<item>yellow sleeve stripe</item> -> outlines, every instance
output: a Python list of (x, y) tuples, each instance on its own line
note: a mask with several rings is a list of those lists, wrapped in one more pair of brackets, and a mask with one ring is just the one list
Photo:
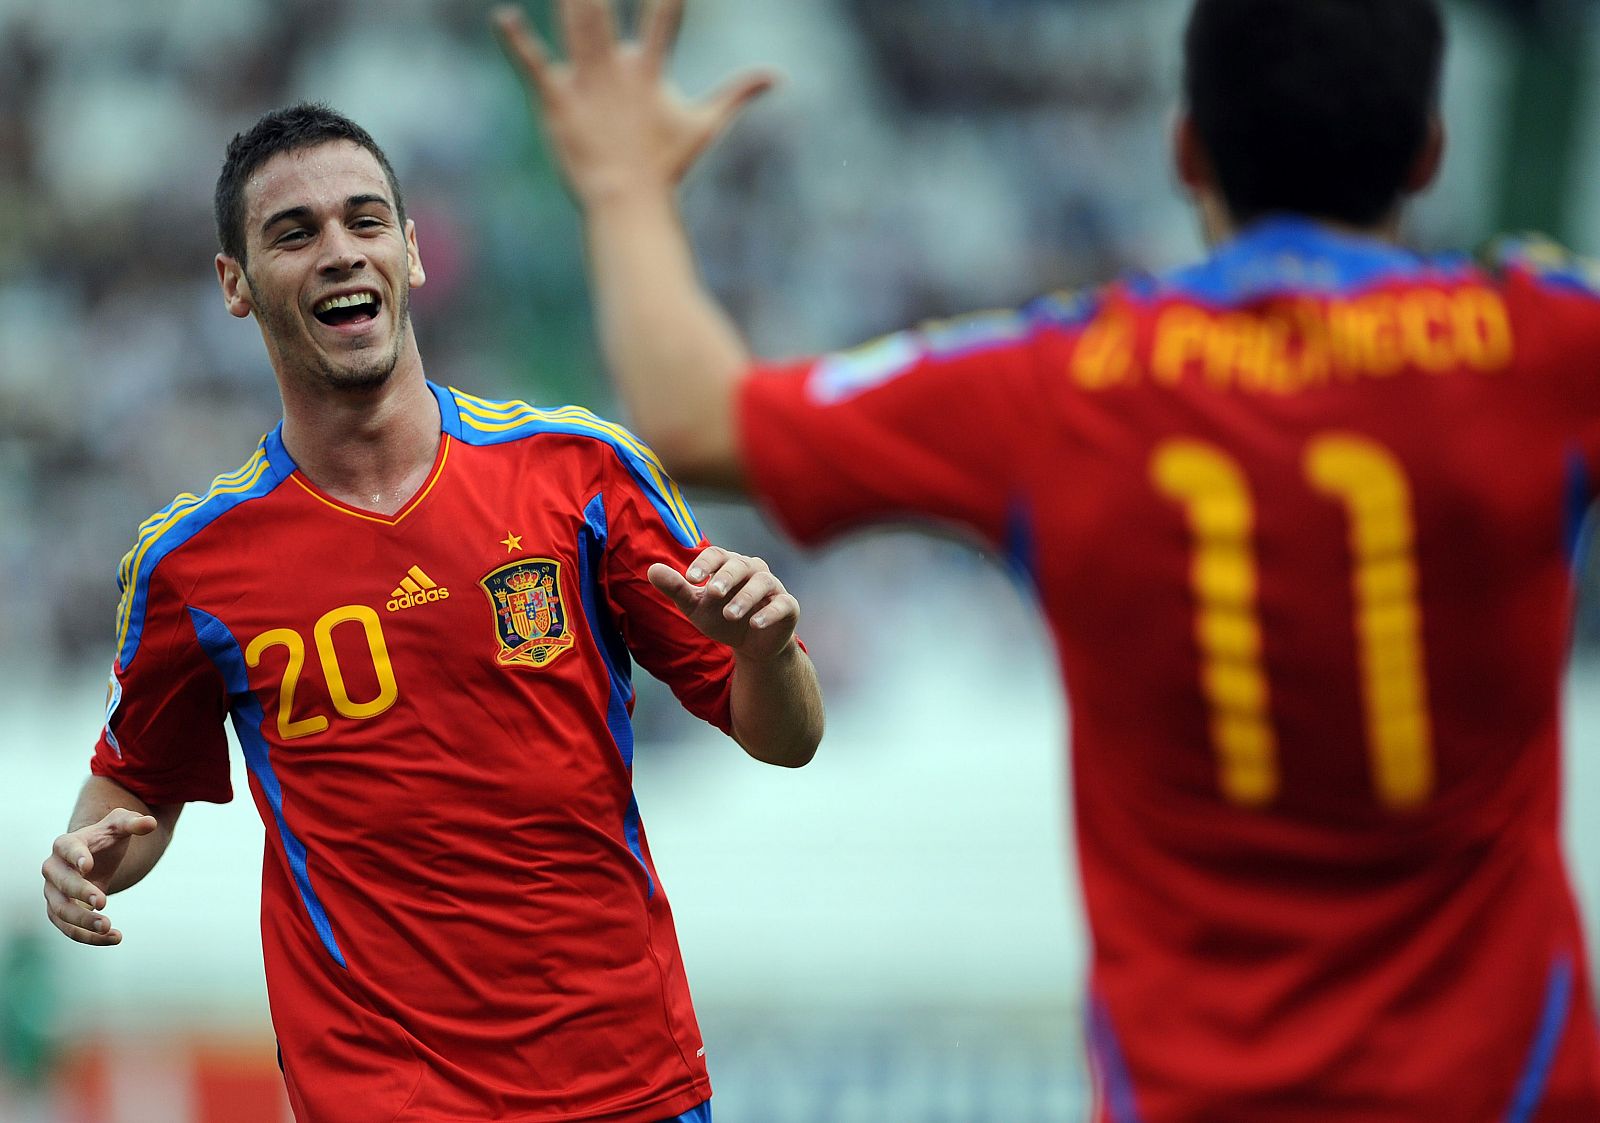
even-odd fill
[(167, 506), (141, 523), (135, 545), (125, 557), (122, 575), (124, 579), (130, 578), (134, 567), (129, 564), (142, 548), (155, 541), (178, 519), (213, 495), (225, 491), (242, 490), (259, 478), (261, 467), (266, 463), (264, 449), (259, 448), (240, 469), (216, 477), (205, 495), (200, 496), (190, 493), (182, 493)]
[[(177, 508), (186, 504), (190, 505), (203, 501), (202, 497), (189, 493), (181, 493), (166, 507), (146, 519), (139, 527), (139, 538), (142, 539)], [(215, 477), (207, 494), (219, 487), (238, 482), (254, 470), (258, 460), (265, 456), (264, 449), (258, 448), (257, 452), (240, 468), (232, 472)]]
[(137, 564), (135, 560), (136, 555), (142, 557), (144, 550), (185, 514), (219, 492), (245, 490), (259, 477), (261, 468), (266, 462), (264, 447), (259, 449), (240, 469), (217, 477), (203, 497), (183, 492), (172, 503), (141, 523), (135, 545), (124, 558), (120, 576), (124, 582), (130, 580)]
[(217, 477), (203, 497), (184, 492), (165, 508), (141, 524), (141, 531), (135, 545), (122, 560), (119, 573), (122, 594), (117, 618), (116, 649), (120, 657), (131, 626), (140, 569), (146, 557), (162, 538), (191, 514), (203, 508), (208, 501), (217, 496), (249, 491), (270, 466), (262, 446), (239, 470)]
[(519, 401), (491, 402), (452, 388), (464, 424), (484, 433), (502, 433), (531, 424), (567, 425), (597, 433), (631, 455), (631, 459), (644, 469), (682, 531), (693, 542), (701, 541), (701, 533), (681, 492), (653, 451), (622, 426), (604, 420), (583, 407), (567, 406), (554, 409), (540, 409)]
[(583, 407), (565, 406), (554, 409), (539, 409), (523, 402), (489, 403), (455, 391), (468, 401), (463, 403), (463, 420), (483, 432), (497, 432), (512, 429), (531, 421), (570, 422), (608, 434), (664, 475), (665, 469), (653, 451), (622, 426), (604, 420)]

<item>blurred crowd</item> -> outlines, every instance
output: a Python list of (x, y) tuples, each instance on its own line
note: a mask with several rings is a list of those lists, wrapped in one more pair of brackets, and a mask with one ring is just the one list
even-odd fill
[[(486, 3), (451, 0), (228, 0), (132, 0), (91, 6), (0, 0), (0, 563), (0, 656), (79, 663), (108, 656), (117, 562), (144, 516), (242, 462), (278, 414), (274, 387), (255, 327), (226, 315), (215, 287), (210, 194), (226, 141), (267, 109), (299, 99), (325, 100), (365, 124), (393, 158), (430, 277), (412, 305), (429, 377), (483, 394), (615, 411), (594, 351), (577, 224), (486, 23)], [(1183, 0), (695, 0), (680, 48), (678, 75), (696, 93), (745, 62), (777, 66), (785, 79), (718, 150), (686, 191), (687, 214), (711, 284), (765, 355), (847, 345), (921, 318), (1022, 301), (1042, 291), (1091, 283), (1130, 268), (1163, 268), (1199, 252), (1198, 234), (1166, 168)], [(991, 578), (970, 556), (936, 543), (899, 538), (865, 552), (887, 560), (811, 614), (810, 631), (865, 631), (860, 614), (881, 597), (903, 596), (890, 572), (912, 565), (944, 575), (912, 586), (929, 606)], [(712, 503), (703, 513), (712, 533), (786, 560), (799, 590), (829, 582), (836, 560), (792, 558), (747, 511)], [(1480, 239), (1469, 171), (1422, 213), (1416, 235), (1438, 245)], [(991, 630), (1003, 652), (1007, 608)]]

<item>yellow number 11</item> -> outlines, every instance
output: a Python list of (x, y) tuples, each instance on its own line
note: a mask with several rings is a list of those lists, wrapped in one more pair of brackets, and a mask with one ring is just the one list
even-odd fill
[[(1427, 800), (1433, 786), (1433, 761), (1422, 645), (1411, 494), (1404, 469), (1392, 454), (1374, 441), (1350, 434), (1330, 433), (1312, 440), (1301, 464), (1311, 488), (1343, 506), (1347, 519), (1362, 701), (1375, 787), (1382, 802), (1396, 809), (1411, 808)], [(1277, 745), (1270, 719), (1270, 694), (1263, 663), (1253, 539), (1254, 505), (1248, 482), (1236, 459), (1212, 444), (1179, 438), (1159, 445), (1149, 465), (1154, 486), (1185, 509), (1192, 544), (1191, 587), (1197, 605), (1196, 642), (1222, 792), (1233, 802), (1257, 807), (1271, 801), (1278, 789)]]

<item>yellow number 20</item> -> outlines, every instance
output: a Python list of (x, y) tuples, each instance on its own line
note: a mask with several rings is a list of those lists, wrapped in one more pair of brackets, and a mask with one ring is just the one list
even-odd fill
[[(313, 636), (333, 706), (341, 716), (359, 720), (374, 717), (393, 706), (398, 697), (398, 688), (378, 614), (365, 605), (344, 605), (325, 614), (313, 626)], [(287, 656), (279, 694), (277, 725), (281, 740), (287, 741), (323, 732), (330, 726), (327, 716), (319, 714), (293, 719), (294, 696), (305, 663), (306, 645), (301, 633), (289, 628), (275, 628), (255, 637), (244, 654), (250, 668), (258, 667), (265, 652), (277, 645), (286, 648)], [(332, 639), (334, 628), (343, 623), (360, 623), (367, 641), (379, 692), (369, 701), (357, 702), (350, 698)]]
[[(1310, 442), (1302, 464), (1308, 482), (1316, 491), (1343, 506), (1347, 520), (1362, 702), (1375, 788), (1384, 804), (1402, 810), (1424, 802), (1433, 788), (1433, 766), (1410, 488), (1403, 467), (1389, 451), (1365, 437), (1332, 432)], [(1184, 506), (1192, 543), (1191, 587), (1197, 604), (1196, 639), (1221, 788), (1230, 801), (1258, 807), (1274, 798), (1278, 783), (1276, 743), (1269, 716), (1269, 690), (1262, 659), (1253, 541), (1254, 505), (1248, 482), (1237, 460), (1211, 443), (1177, 438), (1159, 445), (1151, 460), (1151, 480), (1159, 492)]]

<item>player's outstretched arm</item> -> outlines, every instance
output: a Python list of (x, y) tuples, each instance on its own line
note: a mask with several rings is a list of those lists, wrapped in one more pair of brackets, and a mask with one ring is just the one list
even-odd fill
[(734, 393), (751, 360), (744, 341), (700, 281), (675, 200), (676, 187), (690, 166), (754, 98), (773, 85), (770, 72), (746, 72), (698, 102), (684, 99), (663, 76), (682, 13), (682, 0), (648, 0), (636, 40), (620, 34), (611, 0), (556, 0), (567, 58), (557, 61), (515, 6), (496, 8), (493, 22), (546, 130), (558, 163), (582, 212), (602, 346), (634, 425), (680, 480), (742, 489), (744, 477), (735, 428)]
[(151, 807), (120, 785), (104, 777), (92, 776), (85, 784), (71, 818), (68, 832), (57, 837), (41, 869), (48, 918), (63, 934), (80, 943), (103, 946), (121, 943), (122, 935), (102, 913), (108, 895), (137, 883), (156, 864), (170, 839), (183, 804)]
[(800, 605), (762, 560), (712, 546), (703, 551), (683, 574), (660, 562), (649, 567), (648, 578), (703, 634), (732, 648), (735, 658), (731, 704), (734, 737), (749, 755), (764, 762), (794, 768), (811, 761), (823, 733), (823, 704), (814, 666), (795, 638)]

